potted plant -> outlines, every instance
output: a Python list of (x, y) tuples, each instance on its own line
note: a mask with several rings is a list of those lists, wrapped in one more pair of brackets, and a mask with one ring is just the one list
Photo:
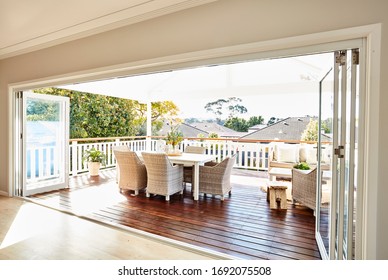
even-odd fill
[(178, 147), (179, 143), (183, 140), (183, 134), (179, 131), (177, 126), (172, 126), (170, 132), (167, 133), (166, 142), (167, 145), (171, 145), (172, 149), (172, 151), (167, 152), (173, 154), (178, 154), (179, 152)]
[(305, 162), (301, 162), (301, 163), (294, 165), (293, 168), (301, 170), (310, 170), (310, 166)]
[(98, 176), (99, 174), (99, 170), (101, 166), (101, 164), (102, 162), (105, 166), (105, 154), (101, 151), (98, 150), (93, 147), (89, 150), (86, 150), (85, 153), (84, 158), (88, 165), (90, 176)]

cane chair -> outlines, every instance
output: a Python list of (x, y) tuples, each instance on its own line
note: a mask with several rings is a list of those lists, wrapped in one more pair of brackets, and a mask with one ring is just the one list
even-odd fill
[(315, 213), (316, 207), (317, 181), (317, 167), (310, 170), (301, 170), (293, 168), (292, 171), (292, 188), (291, 192), (293, 201), (293, 204), (297, 202), (302, 204), (313, 210)]
[(178, 192), (183, 193), (183, 165), (173, 165), (170, 161), (165, 153), (156, 153), (142, 152), (142, 156), (147, 170), (148, 181), (147, 183), (146, 194), (148, 198), (152, 194), (161, 195), (165, 196), (166, 201), (169, 201), (170, 195), (174, 194)]
[(147, 173), (146, 168), (135, 152), (128, 150), (117, 150), (117, 149), (113, 151), (117, 162), (118, 168), (118, 185), (121, 191), (124, 190), (133, 190), (135, 193), (137, 196), (140, 190), (146, 188), (147, 184)]
[(232, 169), (235, 163), (236, 157), (236, 153), (233, 156), (225, 158), (221, 163), (212, 162), (204, 166), (200, 166), (199, 173), (199, 192), (205, 194), (220, 195), (223, 201), (225, 194), (229, 193), (231, 196), (231, 185), (230, 180)]
[[(184, 182), (187, 183), (191, 183), (192, 186), (194, 182), (193, 170), (193, 167), (191, 166), (184, 166)], [(206, 148), (201, 146), (187, 146), (184, 151), (186, 153), (205, 154), (206, 150)]]

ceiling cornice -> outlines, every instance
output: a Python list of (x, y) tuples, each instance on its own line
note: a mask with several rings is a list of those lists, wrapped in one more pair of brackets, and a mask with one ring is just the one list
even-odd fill
[(75, 25), (71, 26), (21, 42), (1, 48), (0, 51), (0, 60), (53, 46), (71, 41), (111, 30), (151, 19), (187, 9), (217, 1), (219, 0), (151, 0), (139, 5), (130, 7), (126, 9)]

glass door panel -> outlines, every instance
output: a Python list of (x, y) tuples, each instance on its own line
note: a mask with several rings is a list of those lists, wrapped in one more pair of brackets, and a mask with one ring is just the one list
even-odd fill
[[(321, 131), (326, 128), (327, 124), (326, 120), (331, 118), (332, 137), (328, 144), (331, 151), (331, 164), (326, 172), (324, 160), (327, 156), (325, 152), (325, 143), (322, 133), (318, 139), (320, 149), (318, 171), (318, 194), (319, 198), (317, 204), (317, 231), (316, 238), (323, 258), (338, 259), (355, 259), (355, 217), (357, 184), (358, 148), (358, 140), (359, 92), (358, 82), (359, 76), (358, 49), (335, 52), (334, 66), (333, 73), (329, 72), (322, 80), (320, 84), (320, 102), (319, 127)], [(323, 188), (330, 190), (331, 194), (330, 202), (326, 205), (320, 202)], [(334, 83), (331, 90), (325, 89), (325, 85), (331, 76)], [(328, 108), (328, 116), (324, 114)]]
[(334, 106), (333, 79), (333, 68), (331, 68), (322, 79), (319, 86), (320, 91), (319, 101), (320, 99), (319, 126), (319, 131), (321, 131), (318, 141), (318, 145), (320, 153), (318, 155), (318, 174), (320, 174), (317, 185), (319, 189), (318, 194), (320, 203), (317, 206), (317, 224), (316, 226), (320, 241), (319, 244), (321, 245), (324, 257), (322, 258), (327, 259), (329, 255), (329, 247), (331, 222), (330, 217), (332, 190), (332, 161), (333, 139), (333, 110)]
[(26, 196), (38, 193), (67, 187), (69, 174), (68, 169), (69, 111), (69, 98), (24, 92), (22, 104), (22, 147), (23, 177), (22, 181), (23, 186), (22, 195)]

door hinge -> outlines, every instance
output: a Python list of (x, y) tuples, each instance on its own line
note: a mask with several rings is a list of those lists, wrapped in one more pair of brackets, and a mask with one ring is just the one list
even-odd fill
[(336, 64), (340, 64), (338, 65), (343, 66), (346, 64), (346, 51), (338, 51), (336, 52), (335, 53), (335, 60)]
[(338, 158), (344, 158), (344, 146), (337, 146), (339, 147), (334, 149), (334, 154), (338, 156)]
[(352, 52), (352, 64), (355, 65), (359, 65), (359, 49), (353, 49)]

